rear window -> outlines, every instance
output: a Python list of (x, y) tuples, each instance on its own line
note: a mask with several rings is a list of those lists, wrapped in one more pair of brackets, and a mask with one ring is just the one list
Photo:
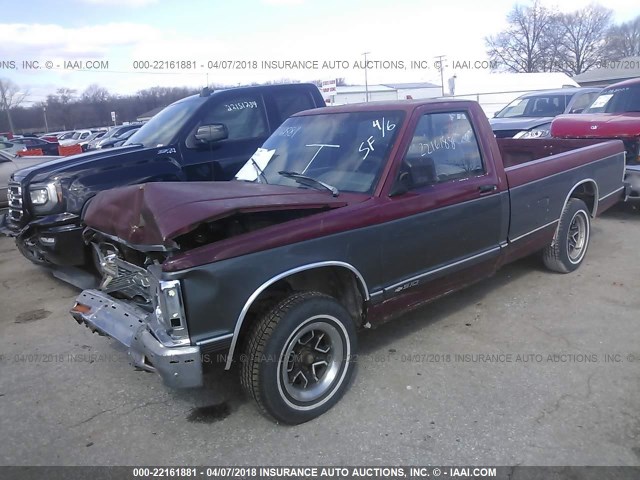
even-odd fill
[(314, 108), (315, 106), (314, 102), (309, 92), (295, 91), (289, 91), (283, 90), (281, 91), (276, 91), (272, 94), (280, 117), (283, 121), (292, 115), (298, 112)]

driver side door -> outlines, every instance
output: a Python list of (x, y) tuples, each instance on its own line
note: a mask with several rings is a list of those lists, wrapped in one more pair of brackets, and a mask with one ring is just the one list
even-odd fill
[(406, 306), (411, 306), (436, 297), (490, 274), (495, 270), (499, 256), (501, 239), (505, 238), (508, 201), (506, 186), (502, 186), (490, 158), (484, 154), (467, 110), (422, 113), (416, 121), (412, 140), (404, 156), (400, 171), (407, 183), (405, 193), (390, 197), (393, 207), (404, 211), (404, 216), (386, 230), (382, 248), (383, 271), (385, 275), (384, 299), (399, 302)]

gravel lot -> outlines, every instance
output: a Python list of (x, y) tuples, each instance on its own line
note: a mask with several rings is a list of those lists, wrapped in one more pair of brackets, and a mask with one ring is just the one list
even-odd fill
[(534, 258), (510, 265), (493, 278), (360, 336), (362, 357), (355, 381), (339, 405), (317, 420), (297, 427), (278, 426), (261, 416), (240, 390), (236, 372), (211, 371), (205, 388), (194, 391), (170, 391), (152, 374), (132, 370), (118, 344), (77, 325), (67, 313), (78, 291), (32, 265), (18, 254), (11, 239), (0, 236), (0, 430), (4, 433), (0, 451), (0, 464), (26, 465), (242, 464), (337, 465), (363, 464), (640, 465), (640, 297), (637, 293), (640, 269), (640, 213), (625, 205), (594, 221), (590, 248), (584, 265), (572, 275), (548, 274)]

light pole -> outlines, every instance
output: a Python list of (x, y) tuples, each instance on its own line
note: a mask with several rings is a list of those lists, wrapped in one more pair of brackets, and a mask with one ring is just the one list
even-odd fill
[(443, 64), (445, 57), (447, 56), (441, 55), (434, 57), (438, 59), (438, 63), (440, 72), (441, 82), (441, 89), (442, 97), (444, 97), (445, 96), (444, 89), (443, 72), (444, 68), (444, 62)]
[(45, 126), (45, 132), (48, 133), (48, 125), (46, 113), (46, 107), (43, 106), (43, 111)]
[(364, 70), (365, 74), (365, 94), (366, 102), (370, 101), (369, 100), (368, 82), (367, 73), (367, 55), (371, 53), (369, 52), (365, 52), (361, 55), (364, 55), (365, 62), (365, 66)]

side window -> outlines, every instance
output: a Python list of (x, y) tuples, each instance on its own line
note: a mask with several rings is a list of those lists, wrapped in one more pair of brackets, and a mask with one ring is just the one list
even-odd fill
[(574, 103), (571, 108), (572, 113), (577, 110), (583, 110), (591, 104), (594, 99), (598, 94), (597, 92), (595, 93), (590, 93), (579, 95)]
[(314, 108), (315, 105), (309, 92), (303, 91), (274, 90), (272, 94), (278, 112), (282, 121), (294, 114), (301, 111)]
[(447, 113), (424, 114), (417, 124), (410, 146), (404, 160), (403, 170), (408, 174), (408, 185), (410, 189), (420, 188), (426, 185), (463, 179), (478, 176), (485, 173), (485, 169), (473, 128), (465, 112), (447, 112)]
[(571, 111), (573, 112), (577, 110), (583, 110), (588, 107), (587, 106), (593, 98), (587, 93), (580, 95), (579, 93), (577, 97), (576, 96), (576, 100), (571, 107)]
[(237, 139), (253, 138), (267, 136), (268, 134), (262, 103), (257, 96), (250, 95), (238, 95), (213, 103), (210, 109), (206, 112), (200, 125), (219, 123), (225, 124), (228, 130), (228, 138), (232, 140)]

